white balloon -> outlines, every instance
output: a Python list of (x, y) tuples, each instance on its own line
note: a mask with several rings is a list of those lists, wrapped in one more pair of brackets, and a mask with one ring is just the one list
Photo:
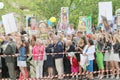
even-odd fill
[(2, 2), (0, 2), (0, 8), (1, 10), (4, 6), (4, 3)]

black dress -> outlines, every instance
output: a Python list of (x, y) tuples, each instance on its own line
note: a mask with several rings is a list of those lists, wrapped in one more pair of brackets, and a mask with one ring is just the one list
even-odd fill
[[(63, 62), (64, 64), (64, 73), (66, 74), (70, 74), (71, 72), (71, 66), (70, 62), (67, 58), (66, 54), (64, 54)], [(75, 52), (75, 46), (73, 45), (72, 44), (67, 52)]]
[[(49, 54), (50, 55), (47, 54), (46, 66), (49, 67), (53, 67), (54, 65), (54, 60), (53, 56)], [(46, 53), (52, 53), (52, 49), (54, 45), (53, 44), (49, 44), (46, 48), (46, 50), (45, 48)]]
[[(82, 51), (79, 49), (78, 49), (76, 54), (75, 55), (77, 59), (78, 62), (80, 62), (80, 54), (82, 54)], [(85, 45), (81, 46), (79, 46), (79, 48), (84, 49), (84, 47)]]

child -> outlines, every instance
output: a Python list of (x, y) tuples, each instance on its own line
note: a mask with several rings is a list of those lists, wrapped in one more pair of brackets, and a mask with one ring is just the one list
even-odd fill
[[(73, 52), (69, 52), (71, 53), (68, 53), (68, 57), (67, 57), (69, 61), (70, 59), (71, 67), (71, 72), (74, 74), (77, 74), (79, 71), (79, 65), (77, 61), (77, 59), (74, 53)], [(76, 79), (78, 76), (76, 75)], [(73, 75), (73, 77), (74, 77), (74, 76)]]

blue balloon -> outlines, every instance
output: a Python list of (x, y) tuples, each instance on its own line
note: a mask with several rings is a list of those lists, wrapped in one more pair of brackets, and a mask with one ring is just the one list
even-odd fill
[(53, 24), (49, 19), (48, 22), (48, 26), (52, 26)]

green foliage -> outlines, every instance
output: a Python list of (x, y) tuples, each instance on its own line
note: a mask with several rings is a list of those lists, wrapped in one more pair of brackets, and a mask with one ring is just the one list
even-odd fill
[[(38, 20), (47, 20), (51, 17), (53, 16), (57, 18), (57, 22), (60, 18), (60, 11), (61, 7), (69, 7), (69, 19), (70, 23), (74, 23), (76, 28), (78, 26), (78, 22), (79, 16), (92, 16), (92, 20), (93, 22), (91, 23), (96, 24), (97, 24), (98, 20), (98, 2), (107, 1), (112, 1), (113, 5), (113, 14), (115, 14), (115, 12), (119, 7), (120, 9), (120, 0), (0, 0), (0, 2), (4, 2), (5, 6), (2, 10), (1, 8), (0, 15), (1, 15), (12, 12), (14, 12), (23, 16), (27, 15), (28, 14), (32, 14), (37, 16)], [(26, 8), (30, 11), (25, 11), (21, 9), (22, 8), (21, 7)], [(24, 19), (23, 17), (22, 19)]]

